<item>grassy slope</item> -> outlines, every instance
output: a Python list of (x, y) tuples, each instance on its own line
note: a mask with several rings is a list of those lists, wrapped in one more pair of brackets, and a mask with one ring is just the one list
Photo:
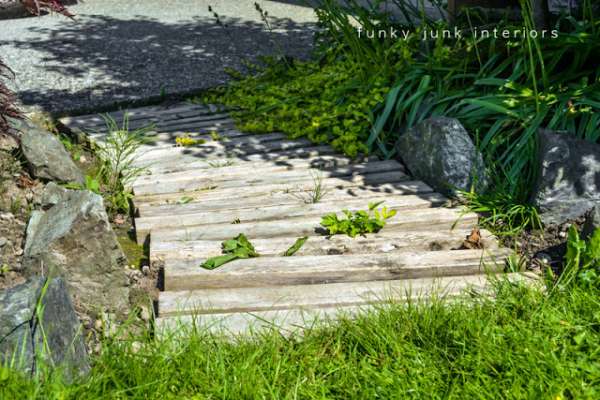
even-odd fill
[(53, 378), (37, 385), (7, 370), (0, 370), (0, 398), (86, 399), (117, 398), (163, 399), (168, 398), (422, 398), (526, 398), (537, 399), (600, 398), (600, 313), (598, 292), (575, 289), (570, 293), (556, 293), (549, 298), (535, 290), (503, 287), (495, 301), (472, 302), (468, 307), (458, 304), (444, 305), (439, 301), (429, 305), (392, 306), (362, 317), (356, 322), (344, 321), (332, 327), (315, 329), (300, 340), (289, 340), (273, 333), (234, 343), (197, 333), (184, 341), (147, 342), (135, 353), (129, 343), (109, 344), (86, 381), (68, 387)]

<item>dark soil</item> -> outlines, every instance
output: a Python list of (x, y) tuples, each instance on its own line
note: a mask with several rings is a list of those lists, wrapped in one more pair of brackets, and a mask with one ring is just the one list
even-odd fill
[(586, 219), (586, 215), (575, 220), (569, 221), (563, 224), (550, 226), (546, 227), (542, 230), (536, 230), (524, 231), (520, 235), (512, 237), (507, 237), (502, 239), (502, 244), (507, 247), (514, 248), (527, 262), (528, 269), (539, 273), (549, 266), (556, 275), (561, 272), (566, 251), (566, 247), (568, 231), (571, 226), (575, 225), (580, 232)]

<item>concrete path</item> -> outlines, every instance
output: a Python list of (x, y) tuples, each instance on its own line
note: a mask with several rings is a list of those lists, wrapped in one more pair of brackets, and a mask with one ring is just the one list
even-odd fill
[[(312, 9), (301, 5), (301, 0), (258, 1), (272, 17), (271, 21), (276, 29), (273, 33), (267, 31), (251, 0), (87, 0), (83, 3), (70, 8), (78, 16), (74, 22), (57, 15), (0, 21), (0, 55), (17, 75), (14, 87), (27, 110), (39, 109), (56, 113), (69, 113), (109, 107), (120, 102), (158, 98), (163, 94), (179, 94), (192, 92), (224, 83), (228, 78), (224, 68), (241, 68), (243, 60), (267, 54), (277, 54), (275, 42), (290, 56), (306, 57), (310, 51), (316, 17)], [(218, 26), (208, 9), (209, 4), (220, 14), (228, 28)]]

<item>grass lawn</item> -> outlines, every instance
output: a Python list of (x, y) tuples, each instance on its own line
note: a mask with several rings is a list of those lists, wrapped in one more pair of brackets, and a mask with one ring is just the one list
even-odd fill
[(183, 340), (144, 340), (140, 349), (127, 342), (108, 343), (87, 379), (70, 385), (61, 382), (59, 376), (51, 376), (36, 383), (6, 369), (0, 371), (0, 399), (88, 399), (121, 398), (157, 399), (182, 398), (276, 398), (383, 398), (424, 398), (489, 399), (512, 398), (543, 399), (600, 399), (600, 298), (596, 289), (573, 288), (568, 291), (544, 294), (534, 289), (499, 284), (496, 300), (478, 299), (449, 303), (440, 299), (430, 303), (387, 306), (353, 320), (343, 320), (334, 326), (314, 328), (302, 338), (285, 338), (275, 332), (262, 333), (249, 338), (229, 341), (200, 332), (192, 332)]

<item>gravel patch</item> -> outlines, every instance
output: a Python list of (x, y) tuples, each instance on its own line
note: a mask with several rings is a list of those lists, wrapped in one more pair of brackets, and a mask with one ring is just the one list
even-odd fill
[[(45, 111), (57, 114), (74, 114), (113, 106), (117, 103), (158, 100), (166, 96), (196, 92), (225, 83), (228, 79), (225, 68), (243, 68), (243, 60), (256, 60), (258, 55), (277, 55), (280, 47), (286, 55), (302, 58), (309, 57), (313, 38), (316, 16), (311, 8), (299, 5), (301, 1), (259, 1), (270, 16), (274, 31), (268, 32), (252, 1), (226, 0), (177, 0), (166, 2), (159, 0), (130, 1), (110, 0), (89, 0), (70, 8), (78, 16), (74, 22), (57, 15), (48, 15), (37, 18), (9, 19), (0, 22), (0, 54), (18, 76), (12, 85), (27, 111)], [(228, 27), (218, 26), (208, 9), (210, 3)]]

